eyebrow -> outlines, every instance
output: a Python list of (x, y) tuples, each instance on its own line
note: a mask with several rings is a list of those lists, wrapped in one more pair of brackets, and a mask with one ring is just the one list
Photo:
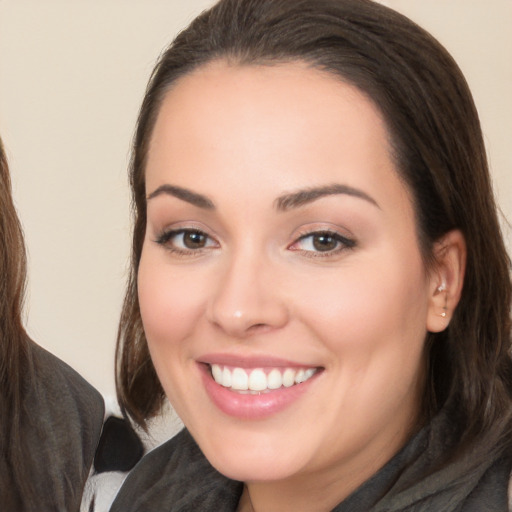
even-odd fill
[(276, 199), (275, 204), (278, 211), (285, 211), (303, 206), (325, 196), (343, 194), (365, 200), (380, 209), (379, 204), (370, 196), (361, 190), (346, 185), (338, 184), (325, 185), (327, 186), (315, 187), (306, 189), (284, 195)]
[(207, 197), (203, 195), (184, 188), (168, 184), (165, 184), (160, 186), (147, 196), (148, 201), (163, 194), (169, 195), (180, 199), (200, 208), (210, 210), (215, 208), (214, 203)]
[[(366, 201), (380, 209), (379, 205), (371, 196), (360, 190), (346, 185), (338, 184), (333, 184), (324, 186), (305, 189), (283, 195), (277, 198), (274, 203), (277, 211), (287, 211), (291, 209), (300, 207), (315, 201), (325, 196), (343, 194), (362, 199)], [(210, 210), (215, 209), (214, 203), (208, 197), (185, 188), (169, 184), (165, 184), (160, 186), (147, 196), (148, 201), (163, 194), (170, 195), (200, 208)]]

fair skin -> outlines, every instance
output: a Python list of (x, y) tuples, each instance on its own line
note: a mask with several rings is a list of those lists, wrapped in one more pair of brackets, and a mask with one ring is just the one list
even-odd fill
[(239, 510), (329, 511), (380, 468), (404, 445), (417, 424), (423, 386), (425, 333), (445, 329), (460, 292), (463, 268), (463, 241), (458, 233), (450, 233), (439, 245), (439, 263), (431, 272), (426, 270), (418, 247), (412, 200), (390, 157), (386, 128), (376, 107), (357, 89), (299, 63), (273, 66), (236, 66), (217, 61), (181, 78), (169, 91), (160, 110), (150, 144), (146, 169), (147, 227), (138, 276), (140, 308), (152, 360), (168, 398), (212, 465), (225, 475), (247, 483)]

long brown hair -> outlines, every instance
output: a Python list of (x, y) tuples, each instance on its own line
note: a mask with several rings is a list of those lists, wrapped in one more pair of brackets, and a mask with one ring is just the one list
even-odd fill
[(29, 341), (22, 322), (22, 314), (26, 275), (26, 256), (22, 228), (13, 202), (10, 176), (5, 151), (0, 139), (0, 391), (0, 416), (2, 420), (0, 430), (0, 466), (5, 464), (12, 482), (1, 481), (1, 486), (15, 487), (21, 503), (30, 499), (30, 484), (27, 480), (24, 470), (26, 459), (20, 433), (20, 428), (24, 383), (30, 378)]
[(222, 0), (198, 17), (181, 33), (161, 56), (150, 79), (139, 115), (134, 141), (130, 171), (134, 222), (131, 271), (118, 333), (116, 380), (119, 400), (125, 411), (141, 424), (159, 410), (164, 394), (151, 361), (140, 316), (136, 281), (146, 224), (145, 164), (151, 135), (161, 103), (176, 80), (200, 66), (217, 59), (224, 59), (236, 65), (273, 65), (282, 62), (301, 61), (354, 85), (368, 95), (380, 109), (386, 121), (399, 173), (411, 191), (414, 201), (420, 245), (426, 264), (431, 264), (433, 243), (452, 229), (460, 229), (468, 243), (467, 268), (462, 297), (448, 329), (442, 333), (428, 335), (426, 345), (429, 370), (423, 405), (424, 418), (430, 419), (444, 406), (449, 412), (459, 441), (446, 463), (478, 441), (485, 453), (495, 455), (511, 448), (512, 436), (512, 377), (509, 261), (499, 226), (478, 115), (465, 79), (451, 56), (433, 37), (404, 16), (369, 0)]

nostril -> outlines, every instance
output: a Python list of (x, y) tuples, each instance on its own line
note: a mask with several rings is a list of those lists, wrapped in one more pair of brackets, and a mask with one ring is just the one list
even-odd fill
[(249, 332), (259, 331), (263, 331), (267, 330), (271, 328), (272, 327), (267, 324), (263, 323), (259, 323), (252, 325), (246, 330)]

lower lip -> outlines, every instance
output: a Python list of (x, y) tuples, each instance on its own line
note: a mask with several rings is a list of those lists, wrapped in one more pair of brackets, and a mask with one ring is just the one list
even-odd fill
[(267, 392), (259, 394), (244, 394), (233, 391), (216, 383), (211, 375), (209, 366), (200, 363), (203, 382), (208, 395), (214, 404), (225, 414), (244, 420), (258, 420), (266, 418), (280, 412), (288, 407), (301, 397), (309, 388), (312, 382), (318, 376), (319, 372), (305, 382), (287, 388), (283, 387)]

